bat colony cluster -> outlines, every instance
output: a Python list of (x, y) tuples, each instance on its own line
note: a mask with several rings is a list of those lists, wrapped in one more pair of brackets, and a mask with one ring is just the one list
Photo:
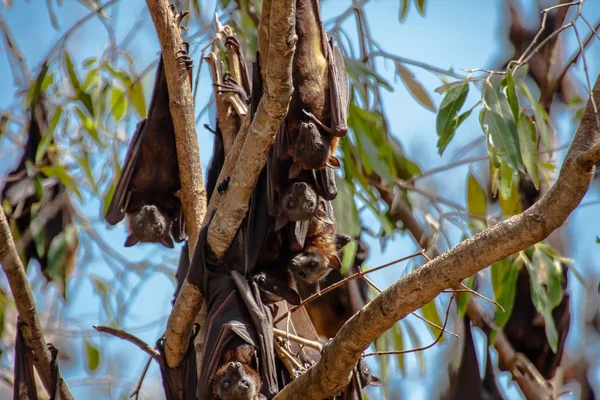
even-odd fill
[[(282, 351), (273, 339), (274, 318), (288, 304), (299, 305), (298, 285), (308, 291), (319, 290), (319, 282), (333, 270), (339, 271), (341, 264), (338, 253), (351, 239), (337, 230), (331, 202), (336, 196), (335, 169), (341, 165), (335, 155), (340, 137), (346, 135), (349, 92), (347, 76), (341, 52), (328, 37), (322, 25), (318, 0), (296, 0), (296, 30), (298, 38), (293, 65), (294, 92), (288, 113), (277, 134), (277, 138), (251, 197), (249, 211), (226, 255), (219, 260), (205, 242), (209, 223), (201, 230), (191, 262), (180, 262), (179, 288), (185, 278), (200, 289), (205, 299), (208, 313), (204, 330), (205, 343), (195, 397), (202, 399), (240, 400), (271, 399), (288, 382), (320, 358), (320, 353), (301, 350), (287, 353), (299, 367), (291, 370), (282, 358)], [(169, 95), (161, 56), (157, 69), (154, 87), (147, 118), (138, 123), (126, 155), (125, 162), (105, 218), (112, 226), (127, 216), (129, 232), (125, 247), (145, 242), (160, 243), (168, 248), (185, 239), (184, 219), (177, 192), (180, 186), (174, 130), (169, 107)], [(254, 113), (262, 95), (262, 80), (258, 53), (251, 81), (236, 36), (229, 36), (226, 44), (238, 52), (242, 74), (241, 83), (226, 74), (223, 81), (215, 83), (220, 93), (227, 92), (234, 94)], [(228, 148), (218, 123), (214, 133), (213, 155), (207, 174), (206, 186), (209, 199), (216, 189), (221, 194), (226, 191), (229, 181), (217, 182)], [(361, 399), (361, 386), (378, 383), (363, 362), (355, 370), (355, 377), (344, 394), (344, 398)], [(188, 67), (190, 82), (192, 66), (186, 46), (177, 59)], [(307, 315), (304, 322), (312, 331), (306, 334), (318, 337)], [(187, 259), (187, 250), (180, 257)]]

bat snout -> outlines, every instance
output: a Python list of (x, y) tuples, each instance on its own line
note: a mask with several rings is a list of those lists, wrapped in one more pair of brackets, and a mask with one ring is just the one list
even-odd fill
[(299, 193), (305, 193), (308, 188), (308, 187), (307, 183), (303, 182), (295, 182), (293, 186), (294, 191), (298, 192)]
[(155, 213), (157, 210), (156, 206), (152, 205), (146, 205), (142, 207), (142, 211), (148, 213)]

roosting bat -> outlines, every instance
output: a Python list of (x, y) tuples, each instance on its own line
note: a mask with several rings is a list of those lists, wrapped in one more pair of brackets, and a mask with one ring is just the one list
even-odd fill
[(317, 218), (313, 218), (310, 222), (306, 236), (306, 241), (301, 251), (293, 253), (287, 265), (294, 274), (309, 283), (317, 283), (327, 275), (331, 269), (341, 269), (341, 262), (337, 253), (351, 240), (346, 234), (336, 233), (335, 224), (326, 223)]
[(255, 351), (254, 347), (238, 339), (234, 339), (227, 348), (221, 359), (220, 367), (215, 374), (212, 390), (214, 397), (223, 400), (258, 399), (260, 395), (261, 384), (261, 380), (260, 376), (253, 366), (253, 360)]
[[(28, 231), (34, 236), (23, 240), (26, 242), (22, 252), (23, 258), (23, 264), (27, 267), (31, 259), (37, 260), (47, 280), (58, 279), (64, 279), (72, 271), (75, 264), (75, 254), (78, 244), (77, 236), (66, 239), (66, 251), (63, 259), (58, 261), (54, 267), (59, 266), (64, 268), (58, 277), (56, 271), (50, 274), (48, 262), (48, 253), (53, 240), (61, 235), (65, 235), (68, 227), (72, 224), (73, 207), (64, 185), (57, 177), (48, 177), (40, 171), (34, 176), (28, 176), (26, 164), (35, 162), (36, 156), (42, 137), (48, 126), (48, 120), (43, 93), (39, 92), (37, 98), (32, 102), (27, 141), (24, 148), (24, 152), (18, 166), (8, 175), (19, 179), (8, 181), (0, 193), (0, 197), (5, 204), (8, 219), (17, 230), (20, 237)], [(54, 164), (46, 152), (39, 163), (43, 166), (48, 166)], [(33, 221), (47, 221), (42, 225), (39, 233), (31, 229)], [(43, 198), (36, 191), (35, 179), (38, 179), (43, 189)], [(39, 206), (35, 212), (33, 207), (37, 202)], [(37, 80), (41, 86), (42, 75)]]
[[(169, 107), (169, 96), (166, 76), (161, 55), (157, 68), (152, 96), (147, 118), (138, 123), (127, 152), (123, 168), (105, 218), (109, 224), (114, 225), (122, 220), (127, 214), (129, 234), (125, 242), (126, 247), (132, 246), (140, 242), (151, 242), (160, 243), (167, 247), (173, 248), (173, 239), (179, 242), (185, 239), (184, 220), (180, 201), (176, 193), (180, 187), (178, 163), (173, 122)], [(188, 68), (190, 84), (192, 80), (192, 63), (187, 54), (187, 43), (186, 49), (179, 58)]]
[[(241, 373), (235, 363), (229, 375), (230, 387), (233, 383), (232, 377), (236, 377), (235, 384), (244, 386), (243, 381), (248, 379), (248, 375), (253, 376), (244, 366), (252, 369), (259, 374), (262, 382), (260, 393), (267, 398), (271, 398), (278, 392), (273, 345), (273, 318), (270, 310), (265, 307), (261, 301), (258, 287), (238, 272), (238, 268), (217, 260), (207, 247), (206, 238), (209, 223), (200, 232), (187, 280), (200, 288), (206, 300), (208, 314), (205, 328), (205, 341), (197, 394), (200, 399), (214, 399), (213, 393), (222, 389), (224, 374), (220, 375), (221, 380), (217, 380), (217, 373), (228, 371), (230, 361), (243, 364)], [(252, 352), (251, 362), (247, 357), (234, 361), (226, 355), (232, 350), (234, 355), (247, 355)], [(247, 391), (248, 397), (226, 397), (222, 399), (234, 398), (246, 400), (255, 400)], [(244, 346), (250, 346), (253, 352)], [(246, 382), (249, 387), (251, 382)]]
[(329, 200), (335, 197), (336, 189), (332, 172), (327, 169), (339, 167), (339, 162), (335, 155), (340, 137), (345, 135), (347, 131), (346, 122), (349, 104), (347, 75), (340, 49), (328, 42), (326, 33), (323, 29), (318, 0), (298, 0), (296, 6), (296, 30), (298, 37), (293, 64), (293, 72), (294, 92), (287, 117), (278, 134), (277, 156), (282, 159), (292, 156), (293, 163), (289, 171), (289, 178), (295, 178), (304, 170), (317, 170), (315, 174), (320, 176), (319, 194)]
[(38, 399), (35, 378), (33, 360), (34, 355), (32, 351), (25, 343), (22, 332), (22, 327), (23, 323), (18, 317), (17, 324), (17, 330), (15, 344), (14, 369), (14, 400), (25, 399)]
[[(334, 337), (345, 322), (368, 302), (368, 287), (366, 282), (361, 279), (354, 279), (339, 287), (330, 292), (324, 294), (306, 305), (307, 311), (316, 330), (319, 335), (329, 338)], [(357, 237), (358, 249), (350, 272), (354, 273), (358, 272), (358, 267), (362, 265), (368, 256), (368, 247)], [(326, 288), (337, 282), (341, 281), (344, 277), (339, 270), (332, 270), (320, 283), (320, 288)], [(314, 293), (314, 286), (301, 280), (297, 280), (298, 291), (303, 299), (307, 298)]]

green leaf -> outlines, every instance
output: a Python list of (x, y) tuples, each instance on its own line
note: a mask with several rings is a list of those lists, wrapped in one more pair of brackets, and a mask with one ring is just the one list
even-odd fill
[(68, 188), (83, 202), (83, 197), (78, 187), (75, 183), (71, 176), (66, 172), (65, 168), (61, 165), (55, 165), (53, 166), (48, 166), (42, 167), (41, 172), (47, 176), (53, 176), (59, 178), (64, 185)]
[(518, 214), (522, 212), (522, 206), (518, 189), (518, 187), (516, 184), (512, 184), (508, 193), (508, 196), (505, 196), (505, 192), (502, 188), (500, 191), (499, 202), (502, 210), (505, 215), (514, 215)]
[(396, 73), (401, 77), (402, 81), (409, 92), (417, 102), (427, 109), (434, 112), (436, 111), (436, 108), (432, 101), (427, 92), (420, 83), (416, 80), (414, 75), (411, 71), (404, 67), (401, 63), (397, 62), (396, 65)]
[(529, 273), (530, 279), (530, 288), (532, 301), (537, 311), (543, 316), (544, 320), (546, 336), (549, 344), (553, 352), (556, 353), (558, 344), (558, 334), (552, 314), (552, 310), (547, 291), (542, 284), (542, 280), (539, 274), (539, 270), (521, 251), (521, 258), (524, 262)]
[(82, 103), (86, 108), (92, 117), (94, 116), (94, 107), (91, 96), (89, 94), (82, 90), (80, 90), (77, 95), (77, 99), (81, 101)]
[(527, 171), (530, 175), (536, 189), (539, 189), (539, 180), (537, 162), (537, 138), (538, 140), (537, 132), (533, 123), (528, 115), (522, 114), (519, 120), (518, 126), (518, 130), (520, 149), (524, 165)]
[(486, 79), (480, 78), (467, 78), (465, 79), (445, 84), (435, 89), (434, 92), (441, 94), (454, 88), (460, 87), (471, 82), (483, 81)]
[(364, 164), (366, 174), (370, 174), (373, 170), (388, 183), (392, 183), (394, 178), (387, 164), (381, 155), (380, 149), (376, 147), (371, 138), (366, 135), (366, 133), (361, 130), (356, 130), (356, 139), (361, 150), (361, 154)]
[(421, 15), (421, 16), (425, 16), (425, 0), (415, 0), (416, 5), (418, 10)]
[(89, 160), (89, 156), (87, 152), (84, 152), (82, 156), (77, 156), (75, 157), (78, 163), (82, 169), (87, 180), (96, 194), (98, 194), (98, 188), (94, 177), (91, 168)]
[(505, 309), (504, 313), (501, 309), (497, 308), (495, 312), (495, 325), (501, 328), (508, 322), (512, 312), (516, 291), (516, 284), (519, 272), (519, 266), (511, 262), (508, 257), (493, 264), (491, 268), (492, 272), (492, 283), (494, 292), (494, 296), (497, 302)]
[[(442, 102), (438, 111), (436, 122), (436, 130), (439, 137), (437, 145), (439, 154), (441, 155), (452, 138), (458, 125), (459, 118), (458, 114), (464, 103), (468, 94), (469, 87), (467, 83), (451, 89), (447, 93)], [(460, 118), (460, 123), (467, 117), (463, 114), (462, 118)]]
[(506, 86), (507, 94), (507, 98), (512, 112), (514, 117), (515, 121), (519, 121), (520, 117), (520, 110), (518, 98), (516, 94), (515, 83), (512, 74), (509, 69), (507, 72)]
[(350, 272), (353, 265), (358, 248), (358, 243), (354, 240), (352, 240), (343, 248), (342, 267), (341, 274), (346, 275)]
[(409, 7), (409, 0), (402, 0), (402, 4), (400, 6), (399, 17), (399, 21), (402, 22), (404, 21), (407, 15)]
[(38, 102), (40, 94), (42, 91), (42, 87), (49, 68), (48, 64), (44, 63), (40, 72), (37, 76), (36, 80), (30, 89), (28, 94), (27, 103), (29, 107), (33, 107)]
[(44, 132), (39, 145), (36, 151), (35, 160), (36, 164), (40, 164), (44, 156), (54, 137), (54, 132), (62, 115), (62, 107), (58, 106), (55, 110), (53, 115), (47, 128), (46, 132)]
[(87, 115), (82, 111), (80, 107), (75, 107), (76, 112), (79, 119), (80, 125), (89, 133), (92, 138), (97, 144), (101, 144), (99, 135), (96, 128), (94, 121)]
[(146, 118), (146, 107), (142, 83), (138, 79), (138, 81), (134, 83), (129, 91), (129, 98), (134, 107), (136, 112), (140, 118)]
[(485, 114), (485, 121), (488, 127), (492, 141), (493, 146), (499, 151), (500, 157), (504, 159), (513, 170), (519, 170), (524, 172), (520, 152), (519, 143), (515, 121), (506, 97), (497, 89), (488, 84), (484, 90), (484, 101), (487, 111)]
[[(432, 300), (421, 308), (424, 318), (433, 323), (441, 327), (443, 324), (440, 318), (436, 305), (435, 300)], [(434, 338), (438, 337), (441, 331), (441, 330), (430, 324), (426, 323), (427, 326), (430, 330)], [(445, 339), (443, 334), (438, 343), (443, 343)]]
[(487, 199), (485, 191), (481, 186), (473, 174), (469, 172), (467, 183), (467, 208), (470, 214), (479, 215), (485, 217), (487, 214)]
[(98, 348), (92, 343), (88, 337), (85, 337), (85, 344), (86, 366), (88, 370), (93, 372), (98, 368), (100, 361), (100, 352)]
[(70, 55), (68, 51), (64, 51), (64, 60), (68, 75), (72, 86), (77, 95), (80, 91), (80, 83), (75, 70), (73, 62)]
[(125, 100), (125, 94), (121, 90), (114, 86), (111, 92), (111, 109), (113, 118), (116, 124), (123, 118), (126, 112), (127, 108), (127, 103)]
[[(403, 350), (404, 348), (402, 330), (401, 324), (395, 323), (392, 332), (393, 332), (395, 348), (398, 350)], [(397, 359), (398, 367), (402, 374), (406, 373), (405, 372), (405, 361), (404, 354), (400, 353), (401, 354), (397, 354)]]
[(548, 149), (552, 148), (551, 140), (548, 127), (549, 121), (548, 116), (546, 112), (533, 95), (530, 91), (526, 84), (522, 82), (518, 82), (517, 85), (519, 89), (525, 96), (528, 100), (531, 106), (534, 116), (535, 121), (535, 125), (539, 135), (543, 142), (545, 147)]

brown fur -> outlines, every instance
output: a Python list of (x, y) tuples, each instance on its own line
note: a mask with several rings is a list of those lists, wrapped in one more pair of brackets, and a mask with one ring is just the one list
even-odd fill
[[(259, 373), (252, 367), (252, 363), (255, 350), (251, 345), (244, 343), (232, 348), (227, 349), (222, 356), (220, 366), (216, 372), (212, 387), (212, 391), (215, 398), (225, 400), (253, 400), (258, 399), (260, 393), (261, 383), (261, 379)], [(244, 380), (249, 381), (252, 390), (242, 395), (238, 393), (224, 393), (221, 388), (222, 379), (226, 379), (231, 363), (241, 363), (240, 380)], [(232, 386), (238, 383), (232, 377), (230, 384)]]
[(298, 0), (296, 4), (296, 31), (298, 38), (293, 64), (293, 70), (294, 94), (291, 100), (290, 107), (286, 122), (289, 138), (289, 144), (288, 153), (306, 169), (323, 169), (330, 156), (334, 156), (340, 139), (319, 131), (324, 145), (330, 149), (326, 157), (319, 157), (318, 166), (314, 165), (318, 160), (314, 160), (307, 165), (309, 154), (299, 154), (295, 146), (299, 139), (300, 123), (309, 122), (309, 118), (304, 114), (303, 110), (310, 112), (325, 125), (329, 126), (331, 122), (331, 114), (328, 63), (323, 48), (324, 43), (322, 35), (324, 34), (320, 17), (318, 0)]

